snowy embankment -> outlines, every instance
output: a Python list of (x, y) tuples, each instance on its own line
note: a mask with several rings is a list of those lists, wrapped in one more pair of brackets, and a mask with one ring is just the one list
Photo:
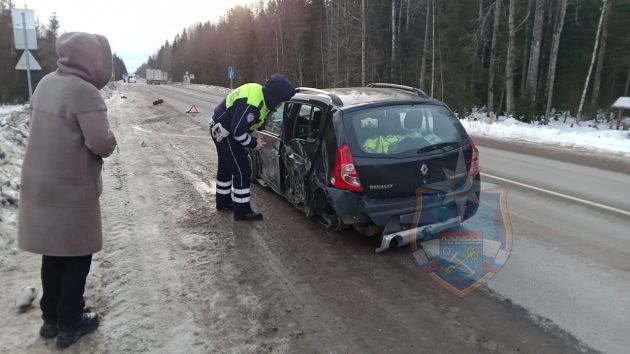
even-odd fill
[(27, 106), (20, 105), (16, 106), (0, 106), (0, 256), (0, 271), (14, 266), (14, 258), (7, 255), (15, 255), (16, 251), (15, 243), (16, 217), (19, 196), (21, 167), (24, 155), (29, 128), (29, 114)]
[(232, 89), (224, 87), (211, 85), (199, 84), (189, 84), (184, 86), (197, 90), (211, 92), (215, 93), (220, 92), (218, 93), (228, 94)]
[(481, 135), (495, 138), (561, 145), (561, 146), (630, 155), (630, 131), (609, 129), (609, 123), (597, 123), (593, 121), (582, 121), (579, 126), (575, 124), (575, 118), (569, 117), (565, 124), (562, 119), (558, 121), (551, 119), (548, 125), (539, 125), (535, 123), (530, 124), (521, 122), (515, 119), (502, 116), (492, 124), (488, 124), (488, 120), (484, 112), (476, 112), (461, 121), (466, 130), (473, 135)]

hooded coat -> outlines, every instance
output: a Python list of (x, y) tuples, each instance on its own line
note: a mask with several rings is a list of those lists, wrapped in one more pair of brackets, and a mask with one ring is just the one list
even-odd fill
[(18, 234), (18, 245), (23, 251), (52, 256), (81, 256), (95, 253), (102, 249), (102, 232), (99, 199), (102, 189), (101, 171), (103, 158), (109, 156), (115, 149), (116, 141), (107, 121), (107, 108), (99, 90), (106, 85), (112, 74), (112, 58), (108, 40), (103, 36), (84, 33), (66, 33), (59, 37), (56, 43), (56, 50), (58, 55), (57, 70), (47, 75), (39, 83), (30, 102), (32, 110), (30, 132), (23, 164), (19, 209)]

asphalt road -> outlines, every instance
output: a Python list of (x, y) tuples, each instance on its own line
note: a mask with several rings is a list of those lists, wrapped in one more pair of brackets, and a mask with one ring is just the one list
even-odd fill
[[(495, 141), (491, 144), (483, 144), (487, 139), (479, 139), (483, 183), (507, 186), (509, 190), (508, 205), (514, 230), (514, 246), (508, 263), (487, 285), (484, 291), (500, 299), (507, 299), (526, 310), (529, 315), (545, 327), (553, 323), (596, 350), (613, 353), (625, 353), (630, 345), (628, 330), (630, 326), (630, 175), (622, 172), (611, 158), (609, 166), (606, 157), (595, 154), (584, 155), (556, 147), (539, 148), (535, 154), (525, 149), (516, 148), (512, 142)], [(147, 90), (157, 98), (162, 98), (177, 111), (185, 112), (193, 104), (201, 111), (194, 119), (206, 127), (215, 105), (223, 98), (223, 94), (175, 86), (149, 86), (138, 84), (140, 89)]]

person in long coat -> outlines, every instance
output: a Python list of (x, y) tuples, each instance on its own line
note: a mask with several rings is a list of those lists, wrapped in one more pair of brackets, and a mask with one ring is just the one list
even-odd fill
[(42, 255), (41, 275), (43, 294), (40, 303), (44, 323), (39, 334), (46, 338), (56, 337), (57, 344), (62, 347), (70, 346), (82, 335), (97, 329), (100, 317), (95, 313), (84, 311), (84, 294), (86, 279), (90, 269), (92, 255), (102, 249), (101, 213), (99, 200), (102, 190), (101, 172), (104, 158), (112, 154), (116, 146), (115, 137), (109, 127), (106, 104), (99, 91), (108, 83), (112, 75), (112, 58), (110, 46), (105, 37), (93, 34), (75, 32), (62, 34), (55, 43), (58, 56), (57, 70), (45, 76), (39, 83), (32, 97), (31, 106), (32, 111), (30, 132), (23, 164), (19, 206), (18, 245), (22, 250)]

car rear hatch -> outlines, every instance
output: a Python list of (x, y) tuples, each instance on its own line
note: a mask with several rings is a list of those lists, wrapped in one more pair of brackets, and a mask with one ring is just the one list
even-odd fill
[(419, 187), (431, 189), (440, 194), (447, 193), (452, 182), (465, 180), (473, 157), (473, 146), (462, 126), (450, 111), (445, 106), (434, 104), (405, 105), (384, 106), (355, 111), (344, 115), (344, 125), (348, 137), (357, 174), (366, 196), (372, 199), (410, 197), (415, 196)]

